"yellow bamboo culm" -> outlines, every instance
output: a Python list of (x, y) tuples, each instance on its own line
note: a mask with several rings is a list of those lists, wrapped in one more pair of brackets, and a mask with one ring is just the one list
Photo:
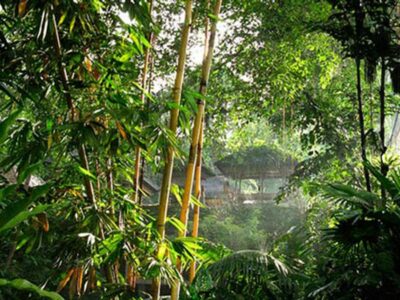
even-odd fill
[[(195, 176), (194, 195), (197, 201), (201, 201), (201, 196), (203, 193), (201, 185), (201, 181), (202, 175), (201, 171), (202, 165), (202, 154), (204, 127), (204, 116), (202, 121), (199, 139), (197, 150), (196, 165), (195, 172)], [(196, 238), (198, 236), (200, 217), (200, 206), (194, 204), (193, 219), (192, 237)], [(205, 45), (203, 57), (203, 61), (205, 61), (207, 57), (209, 40), (209, 18), (207, 14), (204, 21), (205, 23), (205, 38), (204, 45)], [(191, 284), (195, 278), (196, 272), (196, 262), (192, 261), (190, 265), (189, 276), (189, 280)], [(206, 6), (208, 11), (210, 4), (210, 0), (208, 0)]]
[[(172, 91), (174, 103), (180, 105), (184, 74), (187, 52), (187, 48), (190, 32), (192, 21), (192, 0), (187, 0), (185, 7), (185, 20), (182, 32), (180, 48), (178, 58), (178, 63), (176, 76), (173, 91)], [(165, 224), (167, 216), (170, 191), (173, 167), (174, 163), (174, 149), (172, 146), (168, 146), (167, 154), (160, 193), (159, 208), (157, 220), (157, 229), (161, 239), (164, 239), (165, 233)], [(174, 107), (171, 111), (169, 128), (174, 135), (176, 134), (178, 124), (179, 110)], [(160, 297), (161, 277), (153, 278), (152, 289), (152, 300), (158, 300)]]
[[(182, 200), (182, 206), (180, 216), (180, 220), (184, 225), (184, 230), (179, 231), (179, 237), (183, 237), (186, 236), (186, 226), (187, 228), (190, 199), (192, 193), (192, 189), (194, 176), (194, 169), (196, 162), (197, 149), (201, 132), (205, 106), (205, 99), (197, 99), (197, 112), (193, 126), (191, 146), (190, 147), (189, 159), (186, 171), (186, 176), (184, 190), (184, 194)], [(217, 27), (217, 22), (222, 4), (222, 0), (217, 0), (215, 4), (213, 14), (216, 19), (212, 24), (209, 40), (207, 53), (203, 62), (200, 86), (200, 93), (203, 97), (206, 95), (212, 60), (214, 50)], [(179, 281), (174, 281), (171, 288), (171, 300), (179, 300), (180, 285)], [(177, 267), (179, 272), (181, 272), (181, 264), (178, 258)]]
[[(203, 137), (204, 123), (203, 119), (202, 125), (197, 151), (196, 165), (195, 172), (195, 177), (194, 194), (197, 200), (200, 201), (202, 196), (203, 192), (201, 185), (201, 177), (202, 157)], [(196, 238), (198, 235), (200, 219), (200, 206), (195, 204), (193, 214), (193, 220), (192, 237)], [(196, 262), (192, 261), (190, 265), (189, 276), (189, 281), (193, 283), (196, 273)]]

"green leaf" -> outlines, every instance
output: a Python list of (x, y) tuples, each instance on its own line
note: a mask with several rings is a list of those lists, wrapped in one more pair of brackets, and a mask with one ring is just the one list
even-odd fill
[(90, 178), (94, 180), (96, 180), (97, 179), (95, 175), (93, 174), (88, 170), (87, 170), (84, 168), (80, 166), (78, 166), (78, 170), (81, 174)]
[(16, 96), (8, 89), (4, 83), (0, 83), (0, 90), (1, 90), (12, 99), (12, 100), (17, 101)]
[(4, 142), (6, 140), (8, 133), (9, 130), (11, 126), (14, 122), (19, 114), (20, 114), (20, 110), (17, 110), (9, 115), (8, 117), (1, 122), (0, 123), (0, 144)]
[(167, 221), (168, 222), (173, 225), (176, 229), (180, 231), (184, 231), (185, 229), (185, 225), (178, 219), (174, 217), (170, 217), (172, 218), (168, 218)]
[(45, 205), (39, 205), (29, 211), (24, 211), (15, 216), (15, 217), (3, 227), (0, 230), (0, 232), (12, 228), (25, 220), (29, 219), (31, 217), (41, 213), (47, 210), (47, 209), (52, 205), (49, 204)]
[(38, 286), (24, 279), (18, 278), (13, 280), (9, 280), (2, 278), (0, 278), (0, 287), (4, 286), (19, 290), (37, 294), (38, 296), (54, 300), (61, 300), (65, 299), (62, 296), (55, 292), (47, 291), (42, 289)]
[(42, 196), (48, 192), (50, 185), (46, 184), (41, 186), (35, 187), (32, 191), (30, 197), (23, 198), (13, 202), (6, 206), (6, 208), (0, 212), (0, 233), (7, 229), (9, 229), (33, 215), (44, 211), (45, 207), (39, 205), (36, 210), (26, 211), (29, 205)]
[(180, 188), (177, 184), (172, 184), (171, 187), (171, 192), (172, 194), (176, 199), (179, 203), (181, 206), (182, 204), (182, 192)]
[(215, 14), (208, 13), (208, 17), (213, 21), (218, 21), (219, 20), (218, 16), (214, 15)]
[(191, 203), (202, 208), (206, 208), (206, 206), (202, 203), (193, 195), (191, 195), (190, 198), (190, 203)]
[(18, 186), (17, 184), (12, 184), (14, 185), (9, 185), (1, 189), (0, 190), (0, 202), (1, 202), (9, 196), (9, 195), (17, 193), (16, 192), (16, 190)]
[(20, 171), (20, 174), (18, 174), (18, 184), (20, 184), (25, 181), (28, 176), (32, 174), (32, 173), (43, 165), (43, 163), (44, 162), (40, 161), (34, 164), (30, 165), (29, 165), (25, 168)]
[(126, 53), (121, 56), (122, 57), (117, 58), (118, 61), (123, 63), (127, 62), (132, 58), (132, 54), (129, 52)]
[(365, 162), (364, 164), (368, 169), (376, 178), (384, 188), (384, 189), (388, 191), (391, 196), (391, 197), (395, 199), (400, 193), (400, 192), (395, 183), (394, 183), (386, 177), (375, 167), (370, 163), (369, 162)]
[(327, 197), (331, 197), (338, 201), (345, 201), (349, 204), (361, 205), (365, 207), (371, 207), (375, 204), (379, 202), (379, 197), (373, 193), (361, 190), (355, 189), (353, 187), (343, 184), (333, 183), (335, 184), (329, 184), (321, 187), (325, 192)]
[(58, 21), (58, 26), (61, 26), (65, 20), (66, 17), (68, 13), (67, 11), (65, 12), (64, 12), (60, 18), (59, 23)]
[(69, 29), (70, 33), (73, 31), (75, 24), (76, 20), (76, 16), (74, 16), (71, 21)]

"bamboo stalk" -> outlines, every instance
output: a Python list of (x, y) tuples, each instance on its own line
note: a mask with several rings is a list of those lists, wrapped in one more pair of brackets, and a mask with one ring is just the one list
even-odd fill
[[(136, 146), (135, 151), (135, 163), (134, 186), (134, 200), (137, 204), (140, 198), (139, 195), (141, 193), (140, 189), (140, 185), (141, 169), (142, 171), (141, 164), (142, 159), (141, 151), (142, 149), (138, 146)], [(148, 70), (150, 61), (150, 54), (151, 50), (149, 46), (145, 51), (144, 63), (142, 73), (141, 87), (142, 85), (141, 100), (143, 107), (145, 103), (145, 94), (147, 79)], [(149, 0), (149, 15), (151, 15), (153, 8), (153, 0)], [(150, 45), (152, 45), (152, 39), (154, 33), (150, 32), (148, 38)]]
[[(109, 157), (106, 162), (106, 167), (107, 169), (106, 174), (107, 182), (107, 186), (112, 196), (114, 192), (114, 186), (113, 167), (113, 162), (111, 157)], [(111, 197), (110, 201), (109, 199), (110, 209), (110, 215), (113, 216), (114, 216), (115, 213), (114, 204)]]
[[(60, 75), (62, 84), (67, 105), (70, 111), (71, 120), (76, 121), (78, 116), (76, 110), (70, 91), (68, 82), (68, 77), (65, 66), (62, 61), (62, 49), (60, 35), (59, 35), (57, 23), (53, 6), (52, 8), (53, 12), (52, 17), (52, 22), (55, 38), (55, 51), (58, 61)], [(97, 203), (93, 185), (89, 178), (85, 177), (84, 182), (88, 200), (93, 204), (96, 211), (97, 209)], [(90, 170), (88, 158), (84, 144), (78, 144), (78, 155), (79, 153), (81, 167), (89, 171)], [(113, 277), (112, 271), (110, 267), (106, 267), (105, 274), (111, 284), (113, 281), (112, 275)], [(99, 225), (100, 236), (101, 240), (105, 238), (104, 230), (101, 221)], [(75, 292), (73, 288), (70, 287), (70, 293)], [(77, 274), (75, 274), (75, 281), (77, 278)]]
[[(203, 138), (204, 132), (203, 134), (204, 128), (204, 118), (203, 120), (202, 127), (199, 139), (197, 150), (197, 156), (196, 161), (194, 195), (199, 202), (203, 193), (203, 190), (201, 186), (201, 178), (202, 156)], [(196, 238), (198, 235), (200, 219), (200, 205), (194, 205), (193, 220), (192, 237)], [(190, 266), (189, 275), (189, 281), (193, 283), (196, 273), (196, 262), (192, 261)]]
[[(56, 18), (53, 11), (52, 18), (53, 27), (55, 38), (55, 50), (58, 61), (59, 69), (65, 97), (69, 110), (70, 110), (71, 120), (75, 122), (77, 115), (75, 106), (72, 97), (70, 93), (68, 82), (68, 77), (65, 66), (62, 61), (62, 51), (61, 42), (59, 34), (58, 29)], [(97, 205), (93, 185), (89, 178), (85, 176), (84, 183), (88, 199), (92, 202), (97, 210)], [(78, 151), (81, 163), (81, 167), (89, 171), (89, 166), (88, 157), (84, 145), (80, 144), (78, 147)]]
[[(180, 104), (185, 67), (187, 52), (187, 48), (189, 37), (192, 21), (192, 0), (187, 0), (185, 7), (185, 22), (182, 30), (181, 43), (178, 58), (178, 63), (176, 77), (173, 92), (173, 100), (176, 104)], [(174, 160), (174, 150), (172, 146), (168, 146), (166, 161), (166, 164), (164, 170), (160, 195), (159, 206), (159, 210), (157, 220), (157, 229), (160, 236), (161, 240), (165, 238), (165, 224), (167, 215), (171, 183)], [(171, 111), (169, 128), (174, 135), (176, 135), (179, 114), (179, 110), (174, 107)], [(160, 296), (161, 279), (158, 277), (153, 280), (152, 293), (152, 300), (158, 300)]]
[[(202, 192), (201, 183), (201, 178), (202, 156), (203, 139), (204, 129), (204, 118), (203, 116), (197, 150), (196, 166), (195, 171), (195, 179), (194, 194), (197, 200), (200, 201)], [(200, 217), (200, 206), (194, 204), (193, 219), (192, 237), (198, 237), (198, 233)], [(204, 21), (205, 23), (205, 37), (204, 46), (203, 61), (205, 61), (207, 57), (208, 46), (209, 42), (209, 19), (207, 14)], [(193, 282), (196, 272), (196, 262), (192, 261), (190, 265), (189, 276), (189, 281)], [(206, 8), (209, 9), (210, 5), (210, 0), (207, 0)]]
[[(184, 230), (179, 231), (179, 237), (183, 237), (186, 236), (186, 230), (188, 221), (189, 207), (192, 190), (197, 151), (202, 128), (203, 117), (205, 108), (205, 99), (197, 99), (197, 112), (193, 126), (191, 146), (190, 147), (189, 159), (186, 171), (186, 177), (182, 202), (182, 206), (180, 216), (180, 220), (184, 225)], [(203, 62), (200, 86), (200, 95), (205, 96), (207, 92), (207, 88), (211, 67), (213, 54), (215, 45), (215, 41), (217, 30), (217, 19), (212, 23), (208, 46), (205, 50), (207, 53)], [(179, 281), (175, 281), (171, 289), (171, 300), (178, 300), (179, 298), (180, 286)], [(214, 7), (213, 15), (218, 19), (222, 4), (222, 0), (217, 0)], [(179, 272), (181, 272), (181, 266), (180, 261), (178, 258), (177, 267)]]
[[(133, 186), (134, 192), (133, 199), (135, 203), (141, 204), (142, 195), (141, 192), (143, 177), (143, 172), (145, 160), (142, 156), (142, 150), (139, 146), (135, 146), (135, 162), (134, 173)], [(141, 84), (142, 90), (140, 97), (143, 108), (146, 101), (145, 100), (145, 93), (147, 82), (147, 77), (150, 61), (151, 47), (146, 47), (144, 55), (144, 62), (142, 72)], [(125, 276), (127, 285), (133, 290), (136, 288), (136, 274), (134, 266), (126, 260)], [(149, 0), (149, 12), (150, 18), (153, 10), (153, 0)], [(152, 47), (153, 32), (149, 32), (147, 39)], [(120, 223), (124, 223), (123, 215), (120, 211)]]

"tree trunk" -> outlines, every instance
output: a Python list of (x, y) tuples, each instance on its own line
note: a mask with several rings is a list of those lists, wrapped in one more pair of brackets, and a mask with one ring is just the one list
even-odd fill
[[(360, 133), (361, 147), (361, 157), (364, 164), (367, 160), (366, 147), (366, 141), (365, 126), (363, 108), (362, 94), (361, 81), (360, 66), (362, 55), (360, 52), (360, 40), (362, 40), (364, 19), (365, 17), (362, 10), (362, 5), (360, 0), (356, 0), (355, 16), (356, 38), (355, 42), (356, 46), (355, 60), (356, 64), (357, 80), (357, 92), (358, 112)], [(371, 192), (371, 186), (369, 172), (365, 164), (363, 167), (366, 186), (367, 190)]]
[[(367, 160), (366, 149), (366, 137), (365, 133), (364, 116), (363, 112), (362, 93), (361, 85), (360, 64), (360, 60), (357, 56), (356, 60), (357, 78), (357, 96), (358, 108), (359, 126), (360, 130), (361, 152), (361, 157), (364, 164)], [(367, 167), (364, 165), (363, 167), (366, 186), (367, 190), (371, 191), (370, 177), (369, 174)]]
[[(168, 146), (167, 156), (166, 159), (161, 188), (157, 221), (157, 229), (161, 239), (164, 239), (165, 233), (165, 224), (167, 215), (170, 191), (173, 167), (174, 163), (174, 150), (172, 146)], [(187, 47), (192, 21), (192, 0), (187, 0), (185, 8), (185, 22), (182, 31), (181, 43), (179, 53), (178, 63), (176, 77), (173, 92), (173, 100), (176, 104), (180, 104), (183, 81), (187, 52)], [(175, 136), (177, 129), (179, 112), (178, 108), (173, 108), (171, 112), (169, 128)], [(153, 280), (152, 293), (152, 300), (159, 300), (160, 294), (161, 278), (159, 277)]]
[[(385, 81), (386, 65), (385, 60), (382, 56), (381, 65), (381, 71), (380, 94), (380, 131), (381, 151), (380, 158), (381, 170), (382, 176), (386, 176), (388, 172), (388, 167), (384, 161), (384, 156), (386, 152), (387, 148), (385, 144)], [(385, 189), (381, 184), (381, 193), (382, 199), (381, 208), (385, 207), (386, 198), (386, 194)]]

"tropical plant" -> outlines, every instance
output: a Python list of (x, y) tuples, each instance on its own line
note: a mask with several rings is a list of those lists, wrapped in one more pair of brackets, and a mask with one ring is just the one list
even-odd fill
[(399, 296), (398, 286), (400, 281), (400, 258), (399, 254), (400, 240), (400, 210), (399, 206), (400, 188), (400, 175), (397, 169), (393, 171), (388, 179), (377, 168), (367, 163), (366, 166), (374, 177), (387, 193), (388, 197), (385, 207), (381, 206), (381, 195), (347, 185), (339, 184), (330, 184), (322, 186), (325, 196), (339, 205), (333, 215), (330, 228), (325, 229), (323, 233), (323, 259), (315, 265), (317, 280), (311, 284), (320, 286), (310, 293), (310, 297), (321, 299), (327, 298), (344, 299), (392, 299)]
[(191, 299), (278, 299), (290, 297), (284, 286), (290, 282), (287, 277), (289, 270), (283, 263), (271, 255), (259, 251), (249, 250), (243, 250), (232, 254), (225, 257), (219, 261), (200, 271), (194, 281), (192, 291), (193, 295)]

